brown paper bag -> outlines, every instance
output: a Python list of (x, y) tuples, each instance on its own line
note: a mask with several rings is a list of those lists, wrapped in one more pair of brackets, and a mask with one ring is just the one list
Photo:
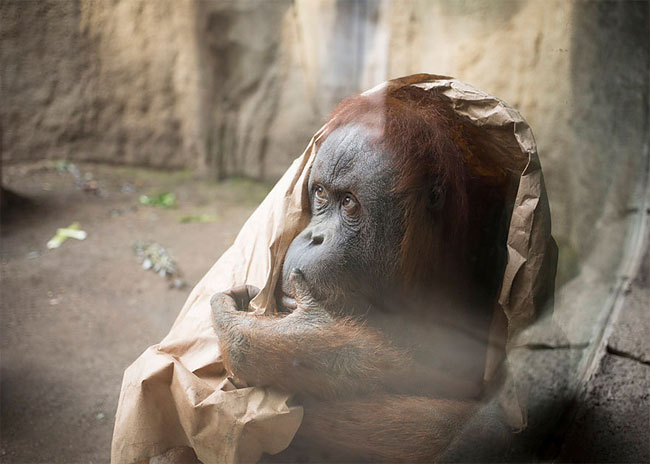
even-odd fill
[[(209, 300), (213, 294), (247, 282), (263, 289), (251, 304), (258, 311), (272, 311), (274, 307), (274, 289), (280, 273), (282, 260), (292, 240), (309, 222), (307, 182), (314, 155), (314, 143), (324, 131), (322, 127), (242, 228), (234, 243), (214, 265), (192, 291), (168, 335), (158, 344), (150, 347), (125, 371), (116, 417), (110, 460), (116, 464), (137, 462), (163, 453), (172, 447), (185, 446), (193, 448), (199, 459), (206, 463), (226, 463), (258, 460), (263, 452), (276, 454), (289, 445), (302, 420), (302, 407), (288, 405), (289, 394), (259, 387), (237, 388), (227, 377), (222, 364), (216, 337), (211, 326)], [(503, 360), (511, 337), (529, 322), (552, 297), (556, 252), (550, 233), (550, 214), (540, 165), (532, 132), (519, 113), (501, 101), (452, 78), (421, 74), (387, 82), (367, 92), (377, 92), (385, 85), (396, 86), (412, 85), (441, 93), (464, 121), (480, 129), (486, 143), (497, 157), (517, 161), (521, 169), (507, 242), (508, 258), (490, 335), (491, 344), (486, 365), (485, 379), (489, 381)], [(525, 395), (507, 375), (502, 394), (502, 404), (514, 426), (523, 427), (525, 423)]]

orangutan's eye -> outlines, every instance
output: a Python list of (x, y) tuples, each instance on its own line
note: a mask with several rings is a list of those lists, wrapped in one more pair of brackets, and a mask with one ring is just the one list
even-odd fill
[(350, 194), (346, 194), (343, 199), (341, 205), (342, 203), (343, 210), (346, 214), (351, 215), (355, 214), (358, 210), (359, 205), (354, 196)]
[(327, 203), (328, 199), (328, 195), (326, 190), (325, 190), (323, 186), (317, 184), (314, 188), (314, 200), (316, 205), (319, 206), (323, 206)]

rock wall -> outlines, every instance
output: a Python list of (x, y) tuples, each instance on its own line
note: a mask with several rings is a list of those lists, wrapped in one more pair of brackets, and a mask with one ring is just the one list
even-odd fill
[(265, 167), (272, 124), (278, 112), (280, 93), (287, 67), (286, 54), (282, 45), (284, 40), (285, 20), (291, 5), (289, 0), (272, 1), (212, 2), (197, 2), (197, 26), (200, 72), (204, 79), (202, 90), (204, 150), (201, 165), (206, 171), (219, 178), (234, 174), (263, 178), (268, 177)]
[[(420, 72), (453, 76), (497, 96), (521, 111), (536, 135), (551, 204), (553, 229), (560, 251), (554, 322), (562, 333), (561, 344), (538, 326), (531, 327), (535, 346), (566, 347), (567, 360), (548, 363), (545, 378), (574, 390), (588, 369), (619, 292), (623, 291), (643, 210), (643, 191), (648, 180), (650, 135), (650, 2), (539, 0), (209, 0), (5, 0), (0, 3), (2, 163), (48, 158), (63, 158), (164, 167), (189, 167), (216, 178), (238, 175), (277, 180), (341, 99), (393, 77)], [(522, 349), (522, 365), (538, 369), (526, 356), (536, 354)], [(557, 386), (542, 385), (538, 375), (534, 382), (556, 394)], [(530, 403), (543, 402), (547, 396), (532, 394)]]
[(368, 88), (385, 79), (418, 72), (451, 75), (498, 96), (520, 110), (534, 130), (545, 173), (554, 218), (554, 232), (562, 248), (559, 282), (564, 283), (575, 277), (588, 258), (602, 279), (611, 278), (624, 246), (628, 215), (638, 207), (640, 195), (636, 187), (646, 171), (648, 141), (650, 2), (590, 2), (497, 0), (490, 2), (468, 0), (455, 2), (430, 0), (337, 2), (295, 0), (290, 21), (296, 33), (285, 46), (292, 50), (287, 83), (281, 90), (277, 119), (285, 121), (271, 132), (265, 172), (275, 178), (308, 137), (342, 97)]
[(632, 187), (643, 168), (648, 129), (648, 30), (650, 3), (644, 2), (536, 0), (453, 1), (431, 0), (189, 0), (39, 1), (5, 0), (2, 4), (2, 158), (5, 163), (44, 158), (66, 158), (167, 167), (191, 167), (218, 178), (235, 174), (276, 180), (302, 149), (339, 100), (392, 77), (419, 72), (451, 75), (498, 96), (522, 111), (536, 134), (552, 203), (555, 233), (565, 250), (560, 277), (568, 281), (577, 271), (576, 262), (590, 254), (608, 264), (621, 250), (613, 246), (597, 254), (602, 229), (611, 229), (610, 242), (625, 231), (610, 228), (635, 204)]
[(50, 158), (66, 158), (167, 167), (194, 166), (198, 156), (199, 87), (194, 3), (188, 0), (119, 0), (112, 2), (42, 0), (38, 1), (6, 0), (1, 5), (2, 69), (2, 90), (3, 162)]

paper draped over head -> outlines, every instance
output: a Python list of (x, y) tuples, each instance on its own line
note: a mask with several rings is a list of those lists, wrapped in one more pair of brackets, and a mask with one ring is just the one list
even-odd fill
[[(302, 408), (289, 402), (291, 395), (263, 387), (236, 388), (225, 373), (211, 319), (210, 299), (213, 294), (245, 283), (260, 287), (262, 292), (251, 303), (259, 312), (274, 308), (274, 287), (281, 273), (282, 261), (292, 240), (310, 222), (307, 183), (315, 152), (315, 144), (324, 131), (325, 125), (314, 136), (302, 155), (296, 159), (265, 199), (243, 226), (234, 243), (218, 260), (192, 291), (169, 333), (159, 344), (149, 347), (125, 372), (116, 416), (111, 455), (113, 464), (138, 462), (163, 453), (172, 447), (185, 446), (192, 447), (201, 461), (226, 463), (258, 460), (264, 452), (275, 455), (289, 445), (302, 420)], [(462, 120), (480, 129), (483, 140), (496, 157), (515, 162), (520, 169), (507, 241), (507, 263), (491, 329), (485, 379), (489, 382), (507, 358), (508, 342), (517, 331), (532, 321), (545, 305), (552, 305), (556, 250), (551, 234), (550, 212), (534, 138), (528, 125), (518, 112), (500, 100), (452, 78), (419, 74), (387, 82), (367, 92), (380, 92), (385, 86), (398, 87), (413, 85), (436, 93), (451, 106)], [(502, 386), (501, 402), (513, 427), (523, 427), (526, 421), (525, 394), (509, 376)]]

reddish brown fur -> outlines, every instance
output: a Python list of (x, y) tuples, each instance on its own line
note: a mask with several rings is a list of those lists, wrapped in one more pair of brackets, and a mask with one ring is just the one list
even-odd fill
[(379, 394), (361, 398), (324, 402), (306, 399), (304, 404), (305, 412), (303, 423), (296, 437), (309, 447), (311, 457), (315, 454), (315, 448), (329, 454), (320, 456), (321, 461), (339, 461), (417, 462), (431, 462), (444, 451), (457, 432), (459, 424), (473, 411), (474, 403), (440, 400), (423, 397)]
[[(253, 342), (255, 349), (246, 354), (246, 363), (239, 363), (227, 355), (229, 346), (222, 342), (222, 350), (227, 369), (255, 385), (269, 385), (288, 391), (302, 392), (321, 399), (331, 399), (385, 390), (391, 380), (409, 372), (409, 355), (398, 350), (379, 332), (352, 319), (340, 318), (315, 328), (309, 336), (308, 350), (304, 345), (305, 334), (293, 334), (289, 328), (281, 337), (273, 335), (267, 338), (261, 334), (259, 325), (266, 322), (277, 323), (261, 317), (255, 326), (243, 331), (244, 336)], [(301, 329), (304, 325), (297, 316), (295, 321), (286, 321), (286, 325), (294, 324)], [(297, 353), (293, 357), (287, 353)], [(324, 376), (324, 371), (330, 375)]]
[[(282, 318), (254, 316), (223, 312), (228, 304), (217, 298), (212, 302), (215, 323), (228, 369), (252, 385), (267, 385), (298, 394), (304, 407), (304, 419), (292, 448), (278, 459), (285, 461), (300, 459), (301, 442), (311, 457), (315, 448), (328, 449), (334, 453), (320, 459), (342, 459), (417, 462), (431, 462), (441, 458), (475, 407), (472, 388), (421, 367), (405, 353), (396, 350), (383, 334), (350, 319), (328, 317), (320, 309), (298, 301), (299, 310)], [(436, 279), (435, 269), (460, 269), (467, 287), (472, 289), (477, 281), (486, 290), (483, 302), (488, 308), (496, 293), (499, 260), (494, 245), (503, 241), (503, 230), (493, 224), (503, 224), (506, 191), (512, 166), (495, 159), (474, 128), (456, 116), (449, 102), (441, 95), (415, 87), (406, 87), (353, 98), (343, 102), (334, 112), (322, 141), (335, 129), (350, 124), (364, 124), (376, 137), (375, 141), (392, 157), (397, 174), (394, 191), (403, 203), (405, 232), (401, 245), (401, 263), (406, 286), (426, 287)], [(446, 389), (457, 394), (465, 401), (436, 400), (436, 387)], [(433, 200), (440, 194), (444, 200), (437, 204)]]
[[(394, 190), (403, 201), (405, 232), (402, 242), (401, 262), (406, 283), (412, 285), (427, 284), (441, 276), (431, 274), (436, 267), (431, 265), (448, 259), (456, 269), (463, 268), (469, 255), (476, 255), (477, 249), (468, 248), (467, 244), (477, 243), (476, 234), (484, 233), (482, 226), (493, 218), (485, 210), (486, 205), (503, 203), (508, 172), (515, 167), (502, 160), (496, 162), (489, 149), (483, 147), (476, 129), (458, 117), (448, 101), (435, 92), (411, 86), (395, 89), (388, 89), (366, 96), (358, 96), (344, 101), (333, 112), (322, 141), (336, 128), (355, 123), (367, 126), (370, 133), (376, 133), (376, 141), (392, 157), (397, 174)], [(444, 200), (439, 210), (432, 206), (432, 198), (442, 193)]]

